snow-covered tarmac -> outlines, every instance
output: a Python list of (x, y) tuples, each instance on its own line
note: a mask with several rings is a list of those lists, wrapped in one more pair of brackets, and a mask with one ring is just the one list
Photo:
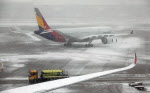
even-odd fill
[[(134, 78), (138, 76), (139, 77), (145, 74), (149, 74), (150, 70), (149, 65), (148, 59), (149, 61), (149, 50), (145, 50), (149, 48), (149, 47), (145, 41), (149, 41), (148, 32), (144, 32), (144, 30), (142, 35), (140, 31), (134, 31), (134, 34), (129, 36), (118, 37), (118, 42), (106, 45), (102, 44), (100, 40), (93, 41), (94, 47), (88, 48), (84, 48), (84, 44), (74, 43), (72, 48), (64, 47), (62, 43), (58, 43), (47, 40), (35, 35), (30, 31), (20, 32), (18, 33), (11, 31), (6, 27), (1, 27), (0, 32), (0, 56), (0, 60), (3, 64), (3, 68), (1, 68), (0, 77), (0, 81), (5, 80), (14, 80), (16, 79), (23, 80), (27, 78), (29, 69), (35, 69), (39, 71), (46, 69), (63, 69), (68, 72), (70, 76), (86, 74), (96, 72), (108, 70), (123, 67), (133, 62), (134, 54), (135, 50), (137, 52), (138, 60), (138, 64), (134, 69), (118, 73), (112, 77), (120, 76), (124, 75), (125, 78), (132, 74)], [(92, 91), (106, 93), (121, 93), (119, 92), (125, 93), (123, 88), (124, 88), (122, 83), (110, 83), (106, 82), (102, 83), (97, 82), (93, 83), (99, 85), (94, 85), (89, 82), (83, 82), (83, 83), (74, 85), (64, 88), (53, 91), (53, 93), (63, 92), (86, 93), (90, 93), (87, 88), (89, 87), (88, 84), (92, 87), (88, 88)], [(13, 83), (15, 84), (6, 85), (1, 83), (0, 88), (2, 90), (20, 86), (23, 86), (24, 84), (20, 85)], [(103, 90), (103, 87), (107, 87), (106, 90)], [(98, 87), (102, 87), (97, 90), (95, 89)], [(84, 87), (78, 87), (82, 84)], [(141, 93), (139, 92), (133, 92), (136, 93)], [(84, 83), (88, 83), (87, 85)]]

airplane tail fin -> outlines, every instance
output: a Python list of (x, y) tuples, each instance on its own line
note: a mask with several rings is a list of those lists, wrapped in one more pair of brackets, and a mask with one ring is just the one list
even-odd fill
[(36, 19), (38, 24), (39, 30), (35, 31), (33, 31), (37, 34), (39, 34), (45, 30), (49, 30), (50, 28), (42, 15), (38, 8), (34, 8), (34, 9), (36, 13)]
[[(62, 34), (59, 32), (55, 30), (52, 30), (48, 25), (41, 13), (38, 8), (34, 8), (34, 9), (36, 13), (36, 19), (38, 24), (39, 30), (33, 32), (36, 34), (40, 35), (45, 38), (51, 40), (58, 42), (65, 42), (66, 41)], [(44, 33), (41, 32), (45, 31), (44, 32)]]

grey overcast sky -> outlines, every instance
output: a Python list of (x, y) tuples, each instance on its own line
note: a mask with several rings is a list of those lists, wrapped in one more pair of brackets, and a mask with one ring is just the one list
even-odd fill
[(127, 5), (125, 4), (130, 5), (149, 5), (150, 1), (150, 0), (0, 0), (0, 2), (32, 2), (42, 4), (57, 5), (63, 5), (78, 4), (83, 4), (94, 5), (92, 4), (97, 5), (114, 5), (118, 4), (121, 5), (119, 4)]
[(125, 23), (136, 22), (150, 23), (150, 0), (0, 0), (0, 20), (4, 19), (5, 20), (6, 19), (11, 21), (12, 20), (31, 20), (35, 21), (35, 17), (34, 8), (35, 7), (39, 8), (46, 20), (52, 23), (53, 22), (74, 22), (78, 23), (81, 22), (86, 23), (87, 21), (91, 23), (94, 22), (121, 22)]
[[(146, 1), (149, 1), (147, 2), (146, 2), (144, 1), (143, 3), (143, 0), (42, 0), (42, 4), (43, 3), (47, 4), (45, 3), (52, 4), (63, 4), (61, 5), (66, 4), (70, 4), (68, 5), (73, 4), (83, 4), (94, 5), (92, 4), (97, 5), (109, 5), (124, 4), (132, 4), (136, 5), (134, 4), (138, 5), (141, 4), (139, 5), (144, 4), (148, 4), (148, 2), (150, 1), (148, 0), (146, 0)], [(37, 2), (41, 2), (41, 0), (37, 0)]]

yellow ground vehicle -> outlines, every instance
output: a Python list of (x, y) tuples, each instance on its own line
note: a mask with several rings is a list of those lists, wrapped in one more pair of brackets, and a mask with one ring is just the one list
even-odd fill
[(63, 70), (42, 70), (40, 76), (40, 78), (38, 78), (38, 71), (36, 70), (30, 70), (29, 73), (28, 80), (29, 78), (29, 83), (36, 83), (45, 81), (59, 79), (63, 78), (67, 78), (68, 76), (68, 74), (65, 74)]

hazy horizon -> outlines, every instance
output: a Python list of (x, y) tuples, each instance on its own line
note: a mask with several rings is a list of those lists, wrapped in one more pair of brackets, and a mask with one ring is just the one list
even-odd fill
[(26, 23), (27, 22), (31, 22), (35, 23), (36, 19), (35, 18), (34, 7), (35, 7), (39, 8), (48, 23), (61, 23), (59, 22), (66, 23), (115, 23), (115, 22), (128, 24), (129, 23), (150, 23), (150, 11), (149, 0), (131, 0), (133, 1), (127, 0), (74, 0), (63, 0), (59, 3), (58, 0), (32, 0), (1, 0), (0, 3), (0, 14), (1, 12), (0, 18), (0, 22), (14, 22), (21, 21)]

